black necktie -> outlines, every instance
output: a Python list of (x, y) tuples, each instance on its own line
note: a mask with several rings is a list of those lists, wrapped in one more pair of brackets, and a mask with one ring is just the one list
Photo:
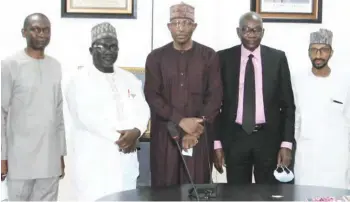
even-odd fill
[(244, 90), (243, 109), (242, 127), (248, 134), (252, 133), (254, 129), (256, 124), (255, 121), (255, 83), (254, 66), (252, 60), (254, 56), (250, 53), (249, 58), (246, 67), (244, 85)]

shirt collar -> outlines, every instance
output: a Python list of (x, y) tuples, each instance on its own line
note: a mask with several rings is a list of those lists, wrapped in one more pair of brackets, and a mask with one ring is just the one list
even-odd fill
[(256, 58), (260, 58), (260, 44), (253, 52), (247, 49), (242, 45), (241, 46), (241, 56), (245, 58), (249, 58), (247, 57), (251, 54)]

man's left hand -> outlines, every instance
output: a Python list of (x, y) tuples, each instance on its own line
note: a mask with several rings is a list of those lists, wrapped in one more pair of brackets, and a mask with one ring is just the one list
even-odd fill
[(61, 156), (61, 172), (60, 179), (63, 179), (65, 175), (65, 163), (64, 158), (65, 157)]
[(219, 173), (221, 174), (223, 173), (223, 169), (225, 162), (224, 152), (222, 148), (218, 149), (215, 149), (214, 151), (214, 155), (213, 159), (214, 163), (214, 166)]
[(288, 167), (291, 163), (292, 157), (292, 151), (290, 149), (286, 148), (281, 148), (279, 151), (277, 159), (278, 159), (277, 161), (277, 165), (280, 165)]
[(121, 134), (119, 140), (118, 140), (115, 142), (124, 153), (130, 153), (136, 151), (136, 146), (137, 140), (140, 135), (141, 131), (135, 128), (133, 128), (135, 129), (118, 131)]

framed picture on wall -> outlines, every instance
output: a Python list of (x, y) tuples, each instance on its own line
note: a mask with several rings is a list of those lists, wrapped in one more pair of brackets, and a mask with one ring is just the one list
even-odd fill
[(61, 16), (65, 18), (136, 18), (136, 0), (61, 0)]
[[(132, 73), (140, 80), (141, 80), (142, 84), (142, 88), (144, 87), (145, 75), (145, 69), (141, 67), (120, 67), (123, 69), (128, 71)], [(150, 120), (148, 124), (147, 130), (144, 135), (140, 138), (140, 141), (143, 142), (149, 141), (150, 135)]]
[(264, 22), (278, 22), (301, 23), (322, 23), (322, 0), (251, 0), (251, 11), (256, 12), (262, 16)]

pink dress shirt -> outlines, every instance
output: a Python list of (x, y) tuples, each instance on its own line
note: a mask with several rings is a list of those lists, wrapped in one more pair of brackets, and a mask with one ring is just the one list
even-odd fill
[[(242, 124), (243, 111), (244, 93), (244, 82), (246, 65), (248, 61), (250, 53), (255, 57), (252, 58), (253, 62), (255, 75), (256, 103), (256, 124), (262, 124), (266, 122), (265, 117), (263, 97), (263, 93), (262, 70), (262, 63), (261, 59), (260, 46), (252, 52), (243, 47), (243, 44), (241, 47), (240, 76), (239, 79), (239, 95), (237, 112), (236, 123)], [(222, 148), (221, 141), (214, 141), (214, 149), (218, 149)], [(285, 147), (291, 149), (293, 145), (289, 142), (282, 142), (281, 147)]]

